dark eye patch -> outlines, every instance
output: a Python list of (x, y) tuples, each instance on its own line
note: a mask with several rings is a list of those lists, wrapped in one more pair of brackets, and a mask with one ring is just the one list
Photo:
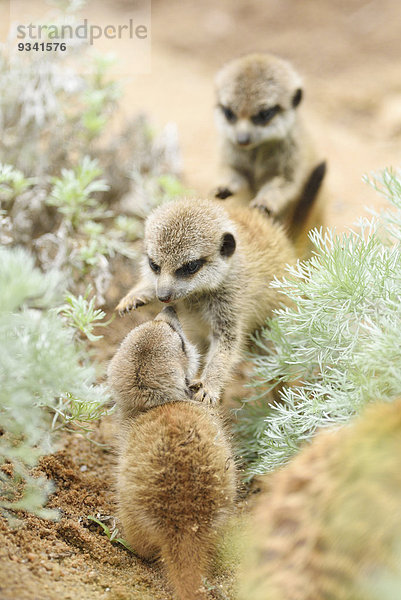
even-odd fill
[(194, 274), (202, 268), (206, 261), (206, 259), (202, 258), (195, 260), (191, 261), (185, 264), (176, 270), (175, 274), (179, 277), (188, 277)]
[(278, 105), (273, 106), (273, 107), (261, 110), (256, 114), (251, 117), (251, 121), (256, 125), (266, 125), (282, 108)]
[(153, 272), (159, 274), (161, 270), (160, 266), (155, 263), (149, 256), (148, 259), (149, 265)]
[(237, 118), (236, 114), (228, 107), (226, 107), (222, 105), (220, 105), (221, 110), (222, 110), (225, 117), (228, 122), (232, 123), (236, 122)]

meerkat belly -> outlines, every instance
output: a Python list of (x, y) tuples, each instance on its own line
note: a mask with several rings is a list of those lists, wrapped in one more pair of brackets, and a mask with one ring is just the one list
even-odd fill
[(229, 166), (234, 169), (242, 175), (248, 180), (251, 187), (253, 186), (254, 174), (254, 167), (256, 152), (252, 150), (241, 150), (236, 147), (233, 150), (232, 146), (227, 153)]
[(267, 182), (273, 179), (274, 177), (283, 175), (283, 166), (280, 160), (280, 153), (274, 144), (267, 144), (265, 145), (261, 145), (255, 155), (253, 167), (253, 172), (255, 191), (257, 191)]
[(202, 356), (207, 350), (210, 342), (211, 331), (210, 322), (205, 315), (201, 303), (191, 299), (189, 300), (185, 300), (177, 304), (177, 310), (184, 330), (191, 343), (195, 344)]

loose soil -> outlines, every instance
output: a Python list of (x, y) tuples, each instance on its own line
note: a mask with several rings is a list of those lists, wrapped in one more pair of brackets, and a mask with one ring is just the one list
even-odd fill
[[(218, 160), (212, 114), (213, 99), (212, 80), (214, 72), (225, 60), (249, 51), (272, 51), (291, 60), (304, 76), (306, 91), (304, 113), (317, 144), (329, 164), (328, 183), (330, 195), (326, 221), (341, 230), (353, 224), (366, 205), (380, 207), (384, 202), (360, 181), (363, 173), (398, 164), (401, 146), (400, 10), (398, 0), (383, 0), (380, 4), (358, 0), (322, 0), (308, 3), (289, 0), (231, 0), (211, 1), (152, 0), (152, 73), (128, 80), (123, 105), (126, 116), (145, 110), (159, 126), (169, 121), (177, 123), (182, 150), (185, 183), (201, 195), (214, 187)], [(64, 434), (59, 441), (59, 450), (41, 461), (36, 473), (45, 474), (55, 482), (55, 489), (47, 506), (60, 509), (60, 521), (51, 522), (22, 514), (19, 528), (11, 529), (4, 518), (0, 518), (0, 600), (87, 600), (96, 599), (125, 600), (171, 600), (161, 564), (141, 561), (121, 546), (110, 542), (99, 527), (87, 520), (88, 515), (112, 518), (116, 511), (113, 489), (112, 423), (108, 418), (97, 426), (93, 437), (106, 448), (91, 443), (77, 434)], [(104, 340), (95, 346), (100, 361), (108, 359), (126, 332), (148, 314), (140, 313), (114, 322), (108, 327)], [(91, 2), (94, 23), (121, 22), (129, 16), (133, 1)], [(221, 598), (232, 598), (230, 573), (215, 575), (211, 581)], [(110, 308), (130, 284), (126, 273), (116, 280), (108, 299)], [(129, 62), (129, 48), (121, 39), (115, 49), (118, 59)]]

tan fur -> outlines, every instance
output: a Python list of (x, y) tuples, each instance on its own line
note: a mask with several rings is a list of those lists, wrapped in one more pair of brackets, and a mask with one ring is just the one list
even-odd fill
[[(273, 476), (264, 478), (268, 491), (262, 493), (254, 512), (253, 534), (249, 541), (249, 555), (244, 560), (240, 600), (266, 600), (370, 600), (383, 598), (380, 591), (370, 594), (373, 585), (382, 579), (384, 584), (401, 580), (400, 558), (401, 538), (401, 470), (398, 463), (401, 453), (401, 399), (395, 402), (370, 407), (356, 422), (338, 431), (321, 433), (290, 465)], [(396, 598), (390, 594), (386, 598)]]
[[(311, 227), (321, 225), (323, 217), (323, 200), (321, 185), (325, 172), (325, 163), (317, 158), (311, 142), (300, 117), (297, 101), (301, 102), (302, 84), (299, 76), (288, 62), (269, 54), (250, 54), (229, 62), (216, 75), (216, 123), (220, 134), (222, 166), (221, 180), (214, 193), (216, 197), (223, 198), (233, 195), (248, 202), (252, 198), (252, 206), (264, 208), (286, 225), (301, 254), (307, 249), (306, 231)], [(263, 109), (268, 109), (280, 107), (276, 114), (264, 124), (256, 124), (251, 121)], [(233, 123), (225, 116), (224, 109), (230, 109), (235, 117)], [(248, 143), (240, 144), (246, 136)], [(302, 211), (297, 211), (297, 206), (302, 206)], [(315, 185), (307, 185), (312, 181)]]
[[(199, 390), (196, 399), (214, 402), (218, 400), (249, 339), (249, 335), (262, 326), (285, 298), (269, 285), (275, 276), (279, 278), (285, 274), (285, 265), (295, 261), (293, 249), (281, 226), (255, 209), (223, 206), (219, 201), (195, 200), (181, 200), (160, 206), (146, 221), (144, 242), (145, 256), (142, 268), (142, 279), (119, 304), (117, 309), (124, 312), (162, 297), (175, 304), (181, 316), (186, 314), (203, 328), (205, 335), (209, 334), (210, 344), (203, 371), (197, 384)], [(203, 266), (193, 275), (184, 277), (177, 275), (177, 269), (190, 262), (199, 259), (205, 260)], [(160, 267), (160, 273), (154, 273), (149, 265), (149, 258)]]
[(235, 495), (235, 469), (229, 444), (217, 411), (190, 399), (189, 380), (193, 374), (195, 351), (183, 334), (173, 309), (169, 307), (154, 321), (148, 322), (131, 331), (112, 360), (109, 369), (109, 382), (118, 405), (119, 453), (117, 481), (119, 517), (123, 525), (124, 536), (137, 554), (146, 559), (159, 556), (165, 564), (170, 582), (179, 600), (200, 600), (208, 597), (202, 582), (208, 572), (218, 536), (233, 508)]

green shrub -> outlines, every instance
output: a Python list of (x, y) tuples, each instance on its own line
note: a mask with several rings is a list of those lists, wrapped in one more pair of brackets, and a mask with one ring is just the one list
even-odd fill
[[(91, 325), (105, 314), (94, 311), (90, 301), (69, 296), (69, 312), (65, 307), (58, 309), (64, 297), (64, 279), (61, 272), (53, 271), (44, 274), (34, 266), (34, 258), (23, 249), (0, 249), (0, 382), (0, 462), (2, 466), (11, 465), (12, 470), (0, 469), (1, 495), (0, 506), (4, 509), (25, 509), (45, 517), (54, 517), (54, 512), (42, 508), (51, 487), (50, 482), (32, 477), (29, 471), (37, 462), (40, 456), (49, 452), (52, 446), (51, 433), (61, 426), (71, 427), (76, 431), (90, 432), (91, 423), (107, 412), (108, 394), (103, 386), (95, 385), (95, 368), (89, 362), (82, 343), (77, 340), (77, 329), (91, 333)], [(19, 483), (24, 483), (22, 496)], [(73, 328), (70, 324), (72, 320), (78, 327)]]
[[(273, 285), (292, 301), (292, 307), (279, 309), (257, 340), (258, 353), (254, 355), (253, 402), (243, 408), (238, 427), (241, 454), (249, 464), (249, 475), (264, 473), (277, 468), (289, 461), (303, 443), (310, 440), (319, 428), (347, 423), (367, 403), (375, 401), (391, 401), (401, 394), (401, 347), (399, 341), (401, 330), (401, 172), (386, 170), (380, 175), (374, 176), (370, 183), (390, 200), (395, 210), (388, 210), (370, 220), (361, 220), (357, 230), (340, 235), (331, 230), (310, 232), (316, 251), (311, 259), (289, 269), (289, 276), (283, 281), (275, 281)], [(269, 392), (279, 384), (280, 401), (269, 403)]]

